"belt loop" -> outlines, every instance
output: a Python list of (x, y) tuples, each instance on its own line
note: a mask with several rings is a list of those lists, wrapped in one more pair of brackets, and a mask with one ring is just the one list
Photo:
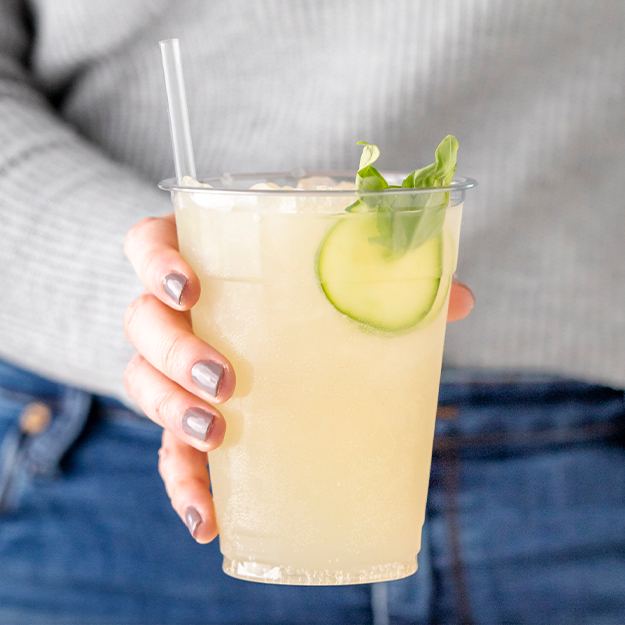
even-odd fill
[(371, 604), (373, 621), (373, 625), (390, 625), (388, 599), (388, 585), (385, 583), (375, 583), (371, 585)]
[(460, 411), (458, 405), (439, 405), (437, 411), (437, 419), (452, 420), (456, 419), (459, 415)]
[(8, 430), (0, 442), (0, 514), (4, 512), (8, 506), (7, 499), (9, 495), (11, 487), (13, 475), (13, 468), (19, 455), (23, 434), (17, 427)]
[(90, 394), (67, 386), (64, 390), (59, 403), (58, 414), (55, 414), (48, 428), (40, 436), (33, 436), (30, 440), (25, 454), (26, 462), (32, 472), (39, 474), (56, 474), (59, 462), (68, 449), (75, 441), (83, 430), (88, 418), (92, 400)]

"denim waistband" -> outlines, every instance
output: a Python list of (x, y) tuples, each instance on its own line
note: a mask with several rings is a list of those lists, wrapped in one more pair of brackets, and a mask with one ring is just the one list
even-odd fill
[[(625, 395), (623, 391), (591, 383), (532, 373), (444, 368), (441, 380), (437, 435), (453, 437), (490, 436), (494, 442), (501, 436), (516, 436), (527, 432), (542, 433), (548, 431), (557, 431), (568, 437), (582, 436), (611, 427), (616, 422), (621, 425), (625, 416)], [(99, 415), (105, 416), (109, 413), (134, 415), (129, 409), (114, 398), (91, 395), (87, 392), (58, 383), (0, 360), (0, 394), (17, 395), (47, 403), (53, 407), (64, 407), (91, 404)]]
[(0, 388), (5, 392), (15, 394), (21, 394), (31, 396), (36, 396), (42, 399), (47, 398), (52, 399), (57, 398), (64, 392), (65, 386), (56, 382), (11, 364), (6, 361), (0, 359)]
[(596, 384), (536, 373), (446, 369), (443, 373), (440, 392), (435, 450), (442, 452), (463, 447), (491, 447), (499, 451), (506, 447), (534, 445), (535, 446), (573, 444), (594, 439), (625, 436), (625, 396), (624, 391)]

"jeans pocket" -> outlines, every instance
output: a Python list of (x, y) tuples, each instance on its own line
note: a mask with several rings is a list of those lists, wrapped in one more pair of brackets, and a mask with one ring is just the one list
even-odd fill
[(0, 387), (0, 515), (16, 511), (19, 507), (21, 496), (29, 483), (38, 478), (54, 478), (60, 474), (61, 461), (82, 431), (89, 413), (90, 395), (69, 387), (57, 386), (56, 393), (39, 396), (34, 394)]

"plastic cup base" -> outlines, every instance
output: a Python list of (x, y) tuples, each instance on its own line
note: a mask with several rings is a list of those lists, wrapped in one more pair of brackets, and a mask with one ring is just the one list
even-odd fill
[(417, 569), (416, 559), (406, 562), (393, 562), (356, 569), (344, 570), (322, 569), (308, 569), (262, 563), (251, 561), (236, 560), (224, 557), (223, 570), (228, 575), (238, 579), (262, 583), (289, 585), (299, 585), (314, 586), (329, 585), (333, 586), (381, 582), (400, 579), (414, 574)]

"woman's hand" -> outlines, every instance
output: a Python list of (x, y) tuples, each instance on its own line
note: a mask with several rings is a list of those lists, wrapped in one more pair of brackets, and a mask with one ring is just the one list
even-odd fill
[[(128, 307), (125, 319), (126, 334), (137, 351), (125, 370), (124, 380), (127, 393), (148, 417), (164, 428), (159, 456), (159, 471), (173, 507), (198, 543), (209, 543), (217, 534), (215, 515), (209, 487), (206, 453), (219, 445), (223, 440), (226, 424), (216, 405), (226, 401), (233, 393), (235, 386), (235, 373), (231, 364), (225, 356), (193, 335), (188, 310), (197, 302), (200, 292), (200, 281), (178, 252), (174, 216), (170, 215), (163, 218), (148, 218), (139, 222), (128, 232), (125, 242), (125, 252), (147, 291)], [(467, 286), (455, 282), (451, 291), (448, 321), (464, 318), (473, 306), (474, 299)]]
[(188, 310), (199, 299), (200, 281), (178, 252), (174, 217), (170, 217), (143, 219), (128, 232), (125, 242), (125, 252), (147, 291), (128, 306), (125, 318), (126, 334), (138, 352), (129, 363), (124, 374), (126, 392), (148, 417), (164, 428), (159, 458), (159, 469), (172, 505), (198, 542), (208, 543), (216, 536), (216, 523), (209, 487), (206, 453), (219, 445), (223, 440), (226, 424), (217, 407), (232, 395), (235, 385), (235, 371), (225, 356), (193, 335)]

